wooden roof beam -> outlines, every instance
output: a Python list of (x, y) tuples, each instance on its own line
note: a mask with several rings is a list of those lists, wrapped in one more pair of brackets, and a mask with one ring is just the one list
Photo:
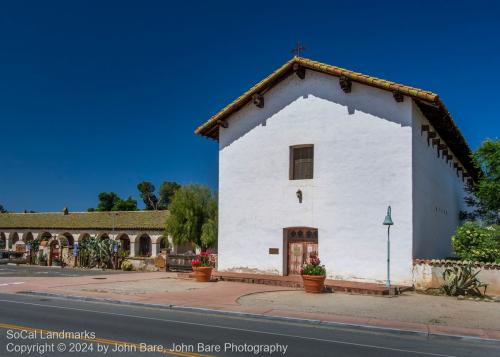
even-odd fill
[(433, 131), (429, 130), (427, 133), (427, 144), (430, 145), (430, 139), (436, 138), (437, 137), (437, 133)]
[(255, 105), (260, 108), (263, 108), (264, 106), (264, 96), (261, 94), (257, 93), (252, 96), (252, 100), (254, 104)]
[(293, 66), (293, 70), (297, 76), (301, 79), (305, 79), (305, 71), (306, 73), (305, 67), (302, 66), (298, 63), (294, 63)]
[(393, 94), (393, 96), (396, 102), (402, 102), (404, 101), (404, 97), (402, 93), (398, 91), (394, 91)]
[(346, 93), (350, 93), (352, 88), (352, 81), (348, 78), (345, 76), (341, 76), (339, 79), (339, 83), (342, 90)]
[(228, 122), (225, 120), (217, 120), (217, 124), (222, 127), (224, 128), (228, 128)]

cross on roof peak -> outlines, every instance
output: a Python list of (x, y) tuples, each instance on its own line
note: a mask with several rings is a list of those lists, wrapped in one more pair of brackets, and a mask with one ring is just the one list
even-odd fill
[(301, 52), (304, 50), (305, 50), (305, 48), (300, 41), (297, 41), (296, 46), (293, 48), (291, 52), (294, 53), (294, 57), (300, 57)]

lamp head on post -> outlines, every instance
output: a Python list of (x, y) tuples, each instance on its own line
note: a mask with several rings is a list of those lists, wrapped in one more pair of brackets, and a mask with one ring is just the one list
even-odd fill
[(387, 226), (387, 274), (386, 287), (390, 289), (391, 285), (390, 280), (390, 227), (394, 224), (392, 220), (391, 213), (391, 208), (392, 207), (388, 206), (387, 213), (383, 223), (383, 225)]
[(303, 197), (302, 190), (298, 189), (296, 193), (296, 195), (299, 201), (299, 203), (303, 203), (302, 202)]
[(394, 225), (393, 220), (392, 222), (391, 212), (391, 208), (392, 207), (388, 206), (387, 213), (385, 219), (383, 223), (383, 225), (389, 226)]

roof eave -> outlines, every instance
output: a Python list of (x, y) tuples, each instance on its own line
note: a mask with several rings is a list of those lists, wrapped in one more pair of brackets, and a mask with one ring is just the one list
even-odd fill
[[(366, 75), (338, 67), (324, 64), (319, 62), (300, 57), (295, 57), (286, 63), (277, 70), (259, 82), (195, 130), (195, 134), (218, 140), (220, 123), (236, 112), (251, 101), (253, 94), (263, 94), (279, 82), (284, 79), (293, 72), (293, 65), (297, 63), (307, 69), (339, 77), (344, 76), (354, 82), (393, 92), (398, 92), (413, 99), (419, 103), (424, 103), (439, 112), (441, 121), (440, 130), (436, 129), (440, 135), (446, 136), (453, 141), (453, 139), (458, 140), (457, 144), (453, 145), (455, 150), (459, 152), (460, 160), (476, 182), (479, 172), (470, 159), (472, 152), (458, 127), (455, 123), (446, 107), (437, 94), (432, 92), (408, 86)], [(430, 122), (435, 127), (435, 123)]]
[(286, 63), (271, 74), (255, 85), (196, 129), (195, 134), (218, 140), (218, 134), (220, 122), (226, 119), (247, 104), (251, 100), (253, 95), (258, 93), (263, 94), (293, 72), (293, 65), (297, 63), (307, 69), (339, 77), (344, 76), (355, 82), (394, 92), (399, 92), (410, 97), (434, 103), (438, 98), (437, 94), (419, 89), (403, 85), (393, 82), (369, 76), (338, 67), (325, 64), (300, 57), (295, 57)]

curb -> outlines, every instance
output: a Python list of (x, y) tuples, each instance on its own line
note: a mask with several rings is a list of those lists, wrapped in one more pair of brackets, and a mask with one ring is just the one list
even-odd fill
[(35, 296), (48, 297), (78, 301), (106, 303), (129, 306), (146, 307), (167, 310), (204, 313), (208, 314), (226, 316), (251, 318), (272, 321), (278, 321), (298, 323), (321, 326), (341, 327), (367, 331), (383, 331), (407, 335), (416, 335), (420, 336), (448, 338), (456, 340), (470, 340), (500, 343), (500, 340), (467, 335), (456, 335), (443, 333), (427, 332), (412, 330), (408, 330), (382, 326), (358, 324), (299, 318), (295, 317), (277, 316), (234, 311), (229, 311), (197, 307), (191, 307), (168, 304), (167, 305), (147, 303), (143, 303), (131, 301), (89, 297), (85, 296), (59, 294), (43, 292), (28, 291), (17, 292), (19, 294)]

